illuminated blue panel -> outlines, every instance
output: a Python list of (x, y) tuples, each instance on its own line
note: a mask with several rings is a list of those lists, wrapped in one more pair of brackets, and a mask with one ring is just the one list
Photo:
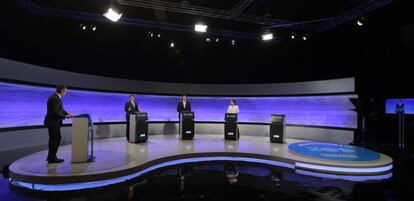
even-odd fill
[(389, 114), (396, 114), (396, 106), (399, 100), (400, 100), (403, 102), (404, 106), (404, 113), (407, 114), (414, 114), (414, 99), (387, 99), (386, 102), (386, 113)]
[[(357, 95), (332, 95), (330, 96), (307, 96), (285, 97), (204, 97), (200, 96), (188, 97), (192, 105), (192, 108), (195, 113), (196, 121), (206, 121), (215, 122), (224, 121), (224, 115), (229, 104), (229, 100), (233, 98), (237, 100), (237, 103), (240, 109), (239, 122), (268, 123), (271, 113), (282, 114), (287, 114), (287, 124), (322, 126), (349, 128), (356, 128), (356, 113), (352, 110), (354, 107), (348, 98), (355, 98)], [(42, 125), (44, 116), (46, 112), (46, 106), (47, 98), (54, 92), (54, 88), (5, 83), (0, 82), (0, 128), (38, 125)], [(124, 104), (128, 99), (128, 94), (124, 93), (119, 93), (99, 92), (79, 90), (73, 90), (69, 88), (67, 96), (63, 97), (64, 106), (67, 111), (74, 114), (89, 113), (95, 122), (116, 122), (125, 121)], [(137, 101), (141, 109), (148, 113), (149, 121), (178, 121), (178, 116), (176, 110), (176, 105), (180, 100), (180, 96), (149, 95), (136, 95)], [(70, 123), (69, 119), (63, 123)]]

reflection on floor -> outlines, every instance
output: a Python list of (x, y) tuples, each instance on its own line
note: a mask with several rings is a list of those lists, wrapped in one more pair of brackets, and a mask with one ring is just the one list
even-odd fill
[(377, 182), (357, 182), (329, 179), (324, 179), (296, 174), (290, 170), (277, 167), (258, 164), (234, 162), (197, 163), (173, 166), (153, 171), (122, 185), (85, 192), (74, 192), (62, 194), (54, 193), (43, 194), (39, 193), (34, 194), (29, 192), (15, 192), (9, 189), (8, 182), (4, 179), (0, 179), (0, 201), (9, 200), (33, 201), (38, 200), (113, 200), (141, 200), (145, 201), (172, 200), (276, 200), (330, 200), (334, 201), (351, 200), (387, 200), (412, 200), (404, 197), (409, 190), (409, 178), (414, 174), (408, 171), (414, 167), (413, 160), (408, 157), (397, 160), (393, 179)]

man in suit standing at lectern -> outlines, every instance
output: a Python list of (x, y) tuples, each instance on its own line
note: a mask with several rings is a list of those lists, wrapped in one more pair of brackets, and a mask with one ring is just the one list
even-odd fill
[(140, 110), (137, 103), (135, 101), (135, 97), (134, 95), (130, 95), (129, 98), (129, 102), (128, 100), (125, 104), (124, 110), (126, 113), (126, 132), (126, 137), (129, 142), (129, 135), (130, 115), (136, 113), (136, 112), (140, 112)]
[(56, 155), (61, 139), (61, 135), (60, 128), (62, 125), (62, 121), (67, 118), (71, 118), (74, 116), (64, 110), (61, 98), (66, 95), (67, 89), (66, 85), (58, 85), (56, 88), (56, 92), (51, 95), (48, 99), (47, 104), (47, 113), (44, 119), (44, 125), (46, 125), (48, 129), (49, 137), (49, 141), (48, 145), (49, 149), (47, 159), (48, 163), (59, 163), (64, 161), (63, 159), (59, 159)]
[[(178, 103), (177, 107), (178, 117), (180, 122), (181, 118), (181, 112), (186, 111), (191, 111), (191, 105), (189, 101), (187, 101), (186, 95), (182, 95), (182, 100)], [(179, 130), (181, 130), (180, 127), (181, 124), (179, 124)]]
[(189, 101), (188, 102), (185, 94), (184, 96), (183, 94), (182, 99), (178, 104), (177, 107), (177, 111), (179, 115), (179, 119), (180, 117), (180, 113), (184, 111), (191, 111), (191, 105)]

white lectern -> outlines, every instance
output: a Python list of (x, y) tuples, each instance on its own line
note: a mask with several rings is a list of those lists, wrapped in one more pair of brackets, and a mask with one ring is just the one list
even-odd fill
[[(71, 156), (72, 158), (71, 163), (79, 163), (92, 162), (94, 161), (93, 150), (93, 122), (88, 114), (84, 114), (82, 115), (78, 115), (73, 118), (72, 127), (72, 152)], [(92, 151), (89, 155), (89, 148)]]

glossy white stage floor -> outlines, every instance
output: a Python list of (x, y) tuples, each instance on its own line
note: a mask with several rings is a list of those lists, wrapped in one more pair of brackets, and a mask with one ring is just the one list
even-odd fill
[(29, 155), (14, 162), (10, 167), (11, 183), (17, 186), (38, 190), (73, 190), (103, 186), (121, 182), (138, 176), (146, 172), (162, 167), (183, 163), (207, 161), (221, 161), (225, 160), (253, 162), (285, 167), (300, 173), (307, 173), (318, 176), (336, 175), (337, 177), (354, 178), (363, 176), (367, 179), (374, 179), (379, 175), (386, 175), (379, 178), (388, 178), (392, 169), (392, 158), (381, 153), (379, 160), (367, 162), (336, 162), (320, 160), (301, 156), (288, 151), (288, 144), (305, 141), (294, 139), (288, 139), (286, 144), (270, 143), (268, 138), (252, 136), (242, 136), (239, 141), (228, 141), (223, 139), (223, 135), (205, 135), (196, 135), (195, 140), (179, 140), (178, 136), (164, 135), (151, 135), (148, 142), (140, 144), (127, 143), (125, 138), (113, 138), (96, 140), (94, 144), (96, 158), (95, 162), (74, 164), (70, 163), (71, 151), (71, 144), (59, 148), (58, 157), (65, 159), (65, 163), (53, 164), (48, 164), (45, 160), (48, 151), (43, 151)]

